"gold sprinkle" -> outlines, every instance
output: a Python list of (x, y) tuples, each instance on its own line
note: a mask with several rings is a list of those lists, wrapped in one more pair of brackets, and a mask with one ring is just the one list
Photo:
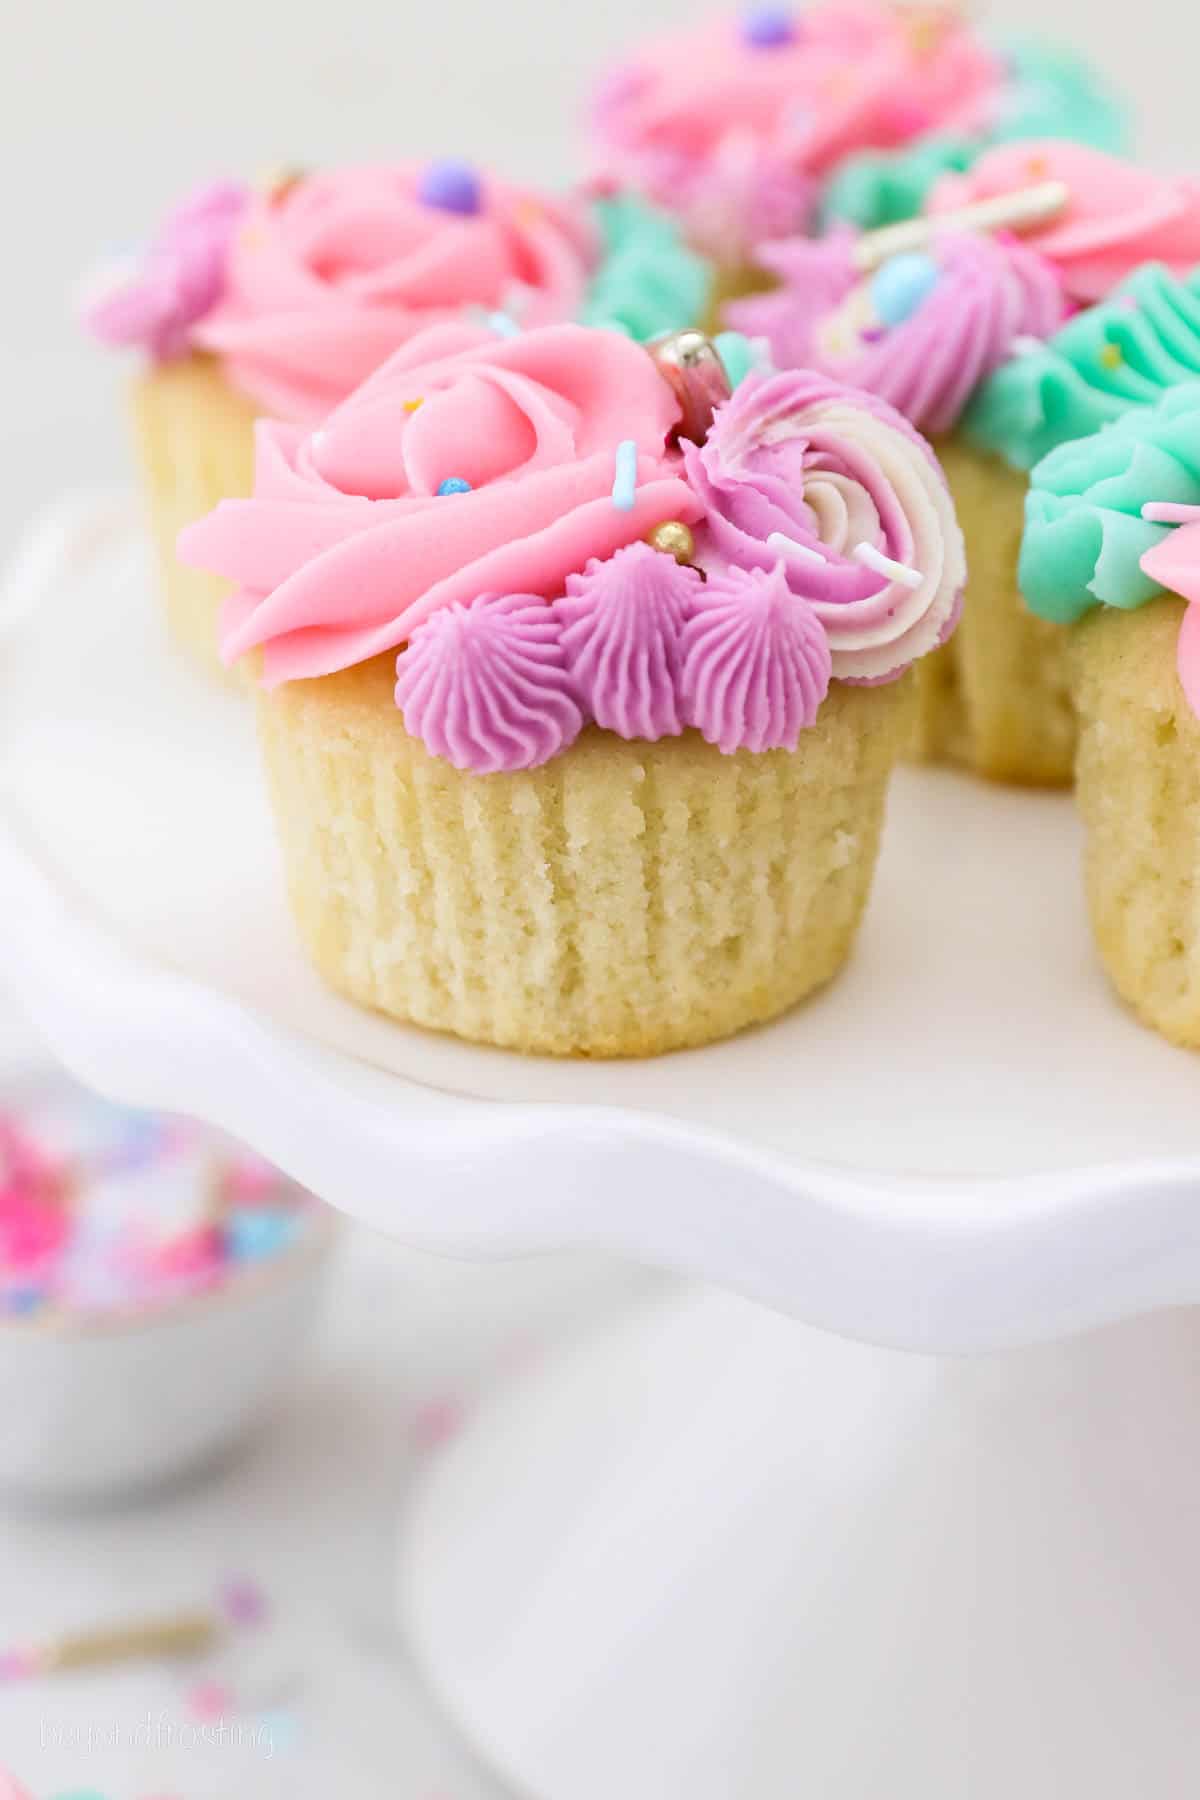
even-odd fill
[(673, 556), (679, 564), (691, 565), (695, 552), (694, 536), (688, 525), (682, 521), (672, 520), (660, 523), (648, 533), (646, 541), (656, 550)]
[(531, 199), (524, 199), (517, 204), (514, 210), (514, 215), (517, 223), (525, 227), (530, 228), (540, 225), (544, 221), (545, 215), (544, 208), (537, 202)]
[(298, 165), (284, 165), (272, 168), (264, 172), (259, 178), (256, 185), (269, 204), (276, 204), (306, 177), (307, 170)]
[(408, 413), (414, 413), (421, 407), (424, 402), (424, 397), (419, 397), (404, 402), (403, 410)]
[(1100, 361), (1103, 367), (1110, 369), (1115, 369), (1120, 366), (1123, 361), (1123, 354), (1119, 346), (1114, 343), (1106, 343), (1100, 351)]

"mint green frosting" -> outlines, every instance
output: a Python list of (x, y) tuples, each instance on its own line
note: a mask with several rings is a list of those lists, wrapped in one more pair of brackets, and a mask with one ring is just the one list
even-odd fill
[(1134, 408), (1105, 430), (1055, 449), (1032, 470), (1019, 568), (1020, 589), (1032, 610), (1045, 618), (1069, 624), (1100, 603), (1124, 609), (1136, 608), (1163, 591), (1139, 567), (1141, 557), (1172, 528), (1143, 520), (1140, 511), (1147, 502), (1200, 504), (1200, 382), (1190, 382), (1167, 391), (1153, 407)]
[(685, 245), (674, 221), (630, 193), (593, 201), (593, 210), (605, 241), (602, 262), (589, 287), (581, 317), (583, 324), (621, 329), (640, 342), (660, 334), (700, 323), (706, 311), (711, 280), (711, 265)]
[(1133, 406), (1152, 405), (1166, 389), (1200, 378), (1200, 269), (1183, 281), (1174, 278), (1163, 264), (1148, 263), (1135, 270), (1106, 300), (1075, 315), (1053, 338), (1008, 360), (980, 386), (961, 422), (967, 440), (1006, 459), (1014, 468), (1031, 468), (1059, 445), (1086, 436), (1121, 417)]
[(862, 230), (873, 229), (911, 218), (922, 211), (929, 191), (944, 174), (968, 172), (985, 146), (982, 140), (936, 134), (897, 151), (859, 152), (844, 159), (824, 189), (821, 203), (822, 223), (847, 222)]
[(1088, 63), (1070, 51), (1032, 39), (1001, 40), (993, 47), (1009, 66), (999, 118), (991, 129), (976, 136), (933, 134), (894, 151), (856, 153), (843, 161), (826, 185), (820, 206), (824, 225), (842, 220), (866, 231), (920, 214), (932, 187), (945, 173), (966, 173), (982, 153), (995, 144), (1021, 139), (1046, 138), (1069, 139), (1117, 154), (1126, 147), (1127, 134), (1124, 110)]

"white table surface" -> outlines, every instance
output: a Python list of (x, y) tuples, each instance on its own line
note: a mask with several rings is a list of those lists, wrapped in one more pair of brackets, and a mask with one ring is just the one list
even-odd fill
[[(427, 1257), (348, 1227), (320, 1340), (284, 1409), (247, 1457), (199, 1483), (128, 1509), (59, 1516), (0, 1510), (0, 1643), (10, 1647), (70, 1629), (207, 1602), (230, 1573), (246, 1573), (263, 1587), (274, 1610), (274, 1626), (242, 1641), (254, 1663), (157, 1667), (0, 1686), (0, 1762), (24, 1779), (37, 1799), (85, 1789), (109, 1800), (320, 1800), (490, 1800), (499, 1792), (457, 1742), (419, 1687), (394, 1624), (394, 1541), (406, 1488), (441, 1431), (491, 1386), (514, 1377), (553, 1342), (615, 1305), (648, 1278), (582, 1256), (482, 1266)], [(239, 1726), (242, 1743), (191, 1744), (188, 1690), (210, 1671), (246, 1695), (283, 1677), (288, 1690), (274, 1707), (266, 1699), (229, 1712), (229, 1735)], [(0, 1078), (29, 1055), (31, 1042), (10, 1016), (0, 1019)], [(278, 1742), (269, 1757), (258, 1742), (264, 1728)]]

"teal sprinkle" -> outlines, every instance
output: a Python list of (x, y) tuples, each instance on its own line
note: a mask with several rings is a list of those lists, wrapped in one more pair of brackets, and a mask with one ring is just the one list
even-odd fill
[(612, 501), (615, 508), (623, 512), (631, 511), (635, 503), (637, 476), (637, 446), (635, 440), (624, 440), (617, 446), (615, 476), (612, 491)]
[(589, 287), (581, 314), (582, 323), (622, 331), (640, 342), (701, 322), (707, 309), (711, 280), (710, 264), (685, 245), (673, 220), (628, 193), (593, 202), (593, 213), (602, 234), (604, 249), (601, 263)]
[(499, 336), (505, 338), (512, 338), (521, 335), (521, 328), (519, 324), (512, 316), (501, 311), (496, 311), (487, 315), (487, 326)]

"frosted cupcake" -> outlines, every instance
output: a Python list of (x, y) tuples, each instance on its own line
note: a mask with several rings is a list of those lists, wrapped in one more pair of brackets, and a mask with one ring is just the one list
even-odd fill
[(1000, 107), (1006, 72), (1002, 60), (986, 48), (949, 5), (880, 5), (868, 0), (831, 0), (804, 8), (762, 3), (655, 37), (606, 78), (592, 110), (595, 156), (601, 170), (675, 214), (691, 241), (718, 264), (718, 299), (758, 285), (753, 253), (761, 242), (809, 228), (824, 179), (852, 152), (903, 145), (931, 132), (978, 133)]
[(1030, 605), (1068, 630), (1079, 715), (1078, 802), (1086, 827), (1086, 884), (1097, 948), (1114, 985), (1145, 1021), (1175, 1042), (1200, 1048), (1200, 951), (1195, 898), (1200, 877), (1200, 564), (1200, 382), (1171, 389), (1153, 408), (1136, 409), (1102, 431), (1053, 451), (1032, 472), (1021, 564), (1022, 584)]
[(229, 182), (207, 187), (174, 210), (149, 248), (94, 278), (85, 297), (84, 322), (102, 342), (140, 347), (147, 361), (133, 389), (136, 438), (174, 635), (189, 650), (216, 668), (216, 613), (226, 589), (207, 574), (180, 567), (173, 549), (180, 528), (228, 495), (249, 494), (253, 476), (253, 421), (261, 414), (313, 425), (416, 332), (468, 312), (530, 327), (584, 316), (648, 334), (675, 327), (695, 315), (707, 289), (708, 271), (665, 221), (634, 205), (533, 193), (459, 163), (441, 161), (392, 167), (355, 167), (279, 179), (256, 192)]
[(262, 655), (262, 736), (295, 915), (310, 957), (335, 989), (393, 1017), (522, 1051), (599, 1056), (644, 1055), (714, 1040), (781, 1013), (835, 975), (847, 955), (870, 885), (890, 768), (912, 728), (906, 670), (952, 629), (965, 570), (960, 536), (944, 479), (928, 446), (889, 406), (811, 375), (750, 376), (730, 399), (722, 362), (699, 333), (684, 334), (650, 353), (618, 334), (567, 325), (504, 338), (465, 323), (431, 330), (393, 357), (317, 431), (262, 425), (254, 499), (228, 502), (182, 535), (181, 556), (240, 584), (224, 615), (225, 656)]
[(944, 175), (967, 173), (987, 150), (999, 143), (1047, 138), (1074, 141), (1115, 155), (1125, 149), (1127, 133), (1123, 108), (1088, 62), (1069, 49), (1030, 38), (1002, 41), (995, 47), (1006, 71), (993, 116), (982, 131), (973, 134), (936, 131), (896, 150), (862, 151), (842, 161), (823, 188), (820, 205), (821, 225), (826, 230), (840, 223), (867, 231), (906, 220), (923, 211), (936, 185)]
[[(958, 763), (994, 779), (1058, 786), (1072, 779), (1075, 731), (1063, 634), (1021, 605), (1016, 570), (1030, 457), (1014, 448), (1020, 438), (1036, 434), (1045, 447), (1095, 427), (1081, 399), (1065, 406), (1043, 374), (1083, 348), (1085, 365), (1102, 348), (1101, 381), (1130, 378), (1106, 367), (1117, 353), (1097, 340), (1099, 308), (1063, 323), (1069, 311), (1106, 292), (1147, 255), (1169, 243), (1177, 263), (1193, 256), (1199, 216), (1190, 184), (1171, 183), (1076, 145), (1039, 143), (1007, 147), (982, 158), (969, 185), (942, 186), (920, 250), (886, 256), (867, 274), (863, 265), (909, 234), (906, 227), (861, 237), (843, 229), (820, 241), (799, 240), (762, 248), (761, 259), (780, 279), (777, 291), (730, 306), (728, 316), (742, 331), (764, 334), (778, 362), (814, 366), (890, 399), (938, 442), (967, 541), (972, 580), (961, 629), (948, 649), (921, 669), (918, 747), (923, 756)], [(957, 226), (972, 217), (982, 219), (999, 202), (1023, 228), (1022, 238), (966, 237)], [(1136, 333), (1138, 294), (1172, 278), (1160, 269), (1142, 271), (1117, 298), (1118, 316)], [(965, 202), (965, 210), (939, 214), (951, 199)]]

